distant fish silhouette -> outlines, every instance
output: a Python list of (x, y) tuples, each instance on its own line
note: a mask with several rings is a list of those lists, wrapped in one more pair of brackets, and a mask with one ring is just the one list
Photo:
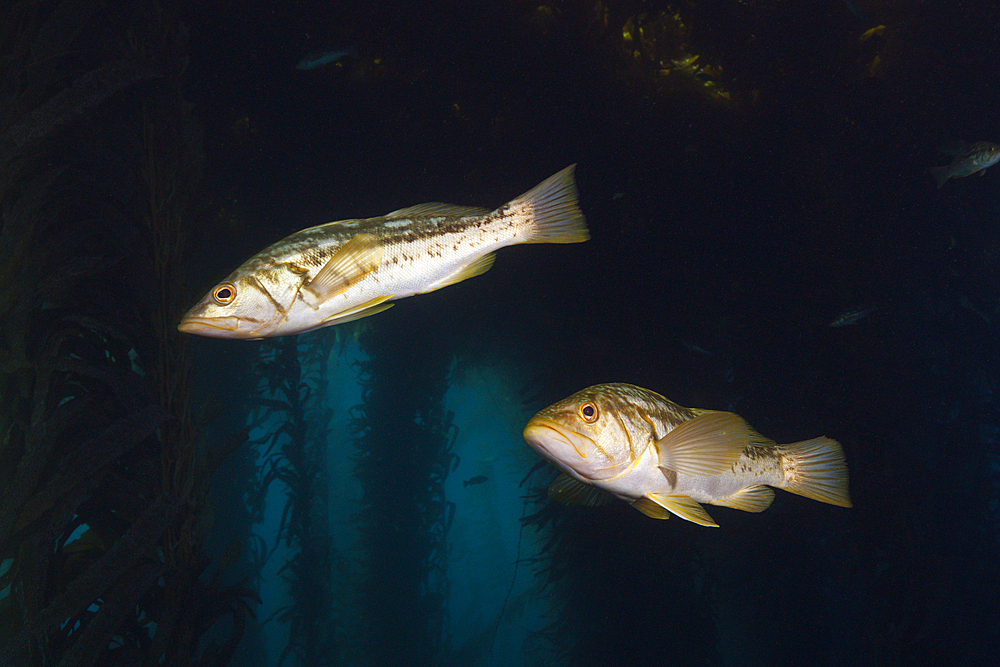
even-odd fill
[(866, 317), (875, 310), (875, 305), (870, 307), (858, 308), (845, 311), (841, 313), (827, 325), (830, 327), (840, 327), (855, 324), (860, 320)]
[(314, 70), (348, 57), (353, 58), (358, 57), (353, 46), (352, 48), (315, 52), (305, 57), (296, 65), (296, 69), (303, 71), (307, 71)]
[(710, 356), (712, 352), (692, 342), (682, 340), (681, 343), (682, 347), (692, 354), (697, 354), (701, 355)]
[(463, 486), (467, 487), (484, 483), (484, 482), (488, 481), (488, 477), (481, 475), (477, 475), (463, 482)]
[[(1000, 161), (1000, 145), (988, 142), (978, 142), (967, 146), (963, 151), (956, 153), (950, 165), (931, 168), (931, 172), (939, 189), (950, 179), (964, 177), (976, 173), (984, 175), (986, 169)], [(949, 148), (942, 148), (942, 152), (952, 153), (954, 147)]]

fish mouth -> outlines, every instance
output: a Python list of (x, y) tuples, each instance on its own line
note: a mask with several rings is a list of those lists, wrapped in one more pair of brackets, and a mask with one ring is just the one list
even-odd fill
[(565, 456), (565, 452), (570, 448), (582, 459), (587, 459), (587, 454), (576, 444), (581, 440), (590, 440), (589, 438), (568, 430), (557, 422), (544, 418), (530, 420), (523, 432), (523, 437), (532, 447), (540, 450), (553, 459), (559, 459)]
[(185, 316), (180, 322), (177, 327), (179, 331), (186, 333), (206, 336), (225, 337), (226, 332), (236, 332), (239, 328), (240, 322), (240, 318), (234, 316), (213, 318), (209, 317)]

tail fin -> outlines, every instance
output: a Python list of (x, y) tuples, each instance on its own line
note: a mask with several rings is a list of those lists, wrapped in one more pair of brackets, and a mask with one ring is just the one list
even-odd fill
[(842, 448), (837, 441), (824, 437), (819, 437), (811, 440), (779, 446), (785, 460), (785, 482), (780, 486), (785, 490), (818, 501), (844, 507), (852, 507), (848, 487), (848, 473)]
[(935, 180), (937, 188), (941, 188), (950, 177), (949, 168), (948, 166), (943, 166), (941, 167), (932, 167), (930, 171)]
[(590, 238), (585, 219), (578, 205), (577, 192), (574, 176), (575, 165), (571, 165), (547, 179), (528, 192), (510, 202), (505, 208), (512, 212), (523, 214), (531, 220), (530, 226), (526, 233), (525, 243), (574, 243), (586, 241)]

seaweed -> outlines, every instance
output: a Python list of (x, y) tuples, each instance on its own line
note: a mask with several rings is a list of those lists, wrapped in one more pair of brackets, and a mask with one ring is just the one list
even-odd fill
[[(173, 326), (183, 265), (185, 216), (201, 167), (200, 134), (182, 94), (185, 36), (179, 22), (154, 4), (25, 1), (6, 6), (0, 19), (0, 66), (3, 70), (0, 113), (0, 315), (7, 324), (0, 333), (0, 455), (9, 463), (0, 474), (0, 663), (25, 665), (226, 664), (233, 652), (257, 594), (242, 584), (222, 586), (220, 566), (211, 578), (204, 575), (212, 561), (202, 546), (212, 523), (206, 499), (213, 469), (245, 436), (239, 433), (217, 448), (202, 447), (191, 411), (187, 355)], [(231, 636), (219, 647), (206, 638), (218, 618), (233, 617)]]
[(254, 371), (259, 377), (253, 424), (278, 423), (253, 442), (264, 461), (258, 498), (263, 499), (272, 483), (280, 482), (285, 489), (286, 499), (272, 553), (283, 541), (291, 554), (279, 571), (288, 586), (292, 603), (276, 611), (271, 617), (289, 626), (287, 644), (278, 661), (279, 666), (292, 654), (301, 664), (318, 666), (339, 664), (338, 632), (339, 624), (334, 603), (332, 575), (335, 552), (331, 544), (327, 506), (326, 459), (327, 441), (326, 426), (330, 420), (330, 412), (326, 405), (326, 348), (321, 338), (305, 336), (274, 339), (262, 344)]
[(454, 514), (454, 504), (445, 498), (444, 482), (458, 459), (452, 450), (457, 431), (443, 405), (451, 357), (427, 326), (415, 327), (398, 319), (368, 328), (360, 342), (369, 359), (358, 363), (362, 387), (362, 404), (353, 408), (350, 428), (356, 439), (355, 475), (364, 489), (358, 513), (365, 571), (359, 583), (355, 601), (359, 662), (373, 665), (396, 664), (421, 665), (448, 664), (451, 649), (447, 629), (447, 536)]
[[(530, 487), (525, 500), (535, 510), (521, 521), (545, 537), (535, 556), (524, 559), (557, 600), (557, 611), (549, 625), (534, 633), (538, 651), (548, 650), (552, 655), (573, 665), (652, 664), (665, 654), (683, 664), (708, 665), (720, 662), (715, 639), (715, 620), (710, 616), (712, 587), (702, 563), (696, 533), (665, 522), (651, 520), (620, 502), (601, 508), (574, 507), (567, 508), (547, 499), (547, 485)], [(628, 622), (607, 623), (608, 609), (628, 610)]]

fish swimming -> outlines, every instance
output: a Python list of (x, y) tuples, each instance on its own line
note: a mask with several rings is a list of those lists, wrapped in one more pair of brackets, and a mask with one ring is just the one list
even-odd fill
[(866, 317), (874, 311), (876, 307), (872, 306), (870, 307), (850, 309), (842, 312), (827, 325), (834, 328), (856, 324), (857, 322)]
[(487, 477), (483, 475), (478, 475), (463, 481), (463, 487), (466, 487), (478, 485), (484, 483), (488, 481)]
[(390, 308), (391, 301), (430, 292), (486, 272), (493, 264), (496, 249), (520, 243), (578, 243), (590, 238), (585, 219), (578, 206), (573, 164), (496, 210), (430, 203), (405, 208), (380, 217), (332, 222), (302, 230), (272, 245), (245, 262), (214, 288), (179, 321), (179, 331), (217, 338), (254, 339), (296, 334), (369, 316)]
[(335, 63), (344, 58), (349, 57), (353, 58), (357, 57), (355, 49), (353, 48), (315, 52), (305, 57), (296, 65), (296, 69), (302, 71), (308, 71), (320, 68), (328, 64)]
[(939, 189), (950, 179), (964, 177), (979, 172), (981, 176), (985, 174), (986, 169), (1000, 161), (1000, 145), (989, 142), (978, 142), (969, 146), (957, 153), (950, 164), (946, 166), (931, 168), (931, 172)]
[(704, 526), (718, 527), (700, 503), (724, 506), (750, 512), (763, 512), (775, 498), (770, 486), (841, 507), (850, 507), (847, 470), (840, 444), (826, 437), (780, 446), (758, 434), (741, 418), (733, 413), (682, 407), (649, 390), (621, 382), (591, 386), (538, 412), (523, 431), (527, 443), (564, 472), (549, 487), (549, 497), (564, 503), (593, 506), (610, 502), (611, 495), (623, 500), (650, 517), (664, 520), (671, 514)]

